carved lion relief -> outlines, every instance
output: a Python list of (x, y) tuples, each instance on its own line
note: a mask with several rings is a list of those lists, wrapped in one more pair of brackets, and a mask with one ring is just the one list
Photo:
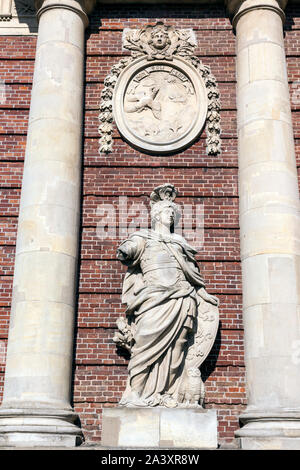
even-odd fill
[(207, 144), (207, 154), (220, 154), (220, 111), (219, 94), (215, 79), (208, 68), (193, 54), (196, 42), (193, 30), (180, 30), (160, 23), (140, 29), (124, 29), (123, 46), (131, 51), (131, 57), (123, 59), (111, 69), (111, 73), (106, 77), (101, 97), (99, 121), (100, 143), (100, 152), (111, 153), (113, 144), (112, 133), (114, 120), (120, 133), (128, 143), (142, 151), (158, 155), (180, 151), (192, 143), (200, 134), (206, 122)]

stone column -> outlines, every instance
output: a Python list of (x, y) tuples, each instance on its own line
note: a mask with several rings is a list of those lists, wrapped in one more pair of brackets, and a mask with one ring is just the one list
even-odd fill
[(65, 0), (43, 0), (38, 3), (39, 27), (23, 180), (20, 207), (12, 301), (3, 402), (0, 411), (0, 445), (38, 445), (71, 446), (81, 442), (81, 429), (75, 424), (77, 417), (70, 406), (70, 398), (73, 351), (73, 335), (76, 294), (81, 175), (83, 96), (84, 36), (87, 23), (87, 1)]
[(247, 0), (242, 2), (228, 2), (234, 10), (233, 25), (236, 31), (239, 180), (241, 249), (243, 289), (243, 313), (245, 333), (245, 354), (248, 406), (240, 418), (243, 427), (235, 433), (240, 438), (242, 449), (300, 449), (300, 330), (299, 299), (300, 295), (299, 234), (300, 227), (298, 186), (283, 36), (284, 3), (274, 0)]

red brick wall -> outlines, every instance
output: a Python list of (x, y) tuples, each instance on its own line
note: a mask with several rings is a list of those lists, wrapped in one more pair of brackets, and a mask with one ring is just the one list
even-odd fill
[[(223, 10), (215, 8), (148, 7), (144, 5), (140, 8), (128, 7), (104, 7), (94, 12), (87, 35), (86, 50), (85, 122), (81, 252), (74, 374), (73, 404), (80, 417), (86, 441), (99, 441), (101, 433), (101, 411), (103, 407), (115, 405), (121, 396), (127, 376), (126, 361), (117, 354), (112, 339), (117, 318), (124, 310), (120, 302), (122, 280), (125, 270), (115, 258), (115, 250), (119, 240), (102, 242), (96, 235), (96, 227), (100, 220), (96, 208), (103, 203), (118, 203), (118, 196), (128, 196), (128, 202), (145, 201), (154, 186), (163, 182), (173, 182), (180, 191), (179, 203), (195, 201), (198, 197), (204, 205), (204, 245), (197, 258), (209, 292), (220, 297), (221, 328), (215, 345), (202, 372), (206, 379), (206, 406), (217, 408), (219, 417), (219, 434), (221, 443), (233, 441), (233, 432), (238, 426), (238, 416), (245, 405), (243, 349), (243, 329), (241, 315), (241, 278), (239, 254), (236, 111), (235, 94), (235, 39)], [(162, 19), (168, 24), (195, 29), (198, 41), (197, 54), (216, 76), (221, 95), (222, 155), (217, 157), (208, 157), (205, 152), (205, 133), (193, 146), (177, 155), (169, 157), (154, 157), (135, 151), (115, 133), (113, 153), (107, 156), (98, 154), (98, 108), (103, 81), (110, 69), (125, 53), (120, 46), (123, 27), (136, 27)], [(4, 352), (8, 330), (17, 221), (36, 41), (35, 37), (0, 37), (0, 79), (6, 83), (6, 100), (0, 104), (0, 283), (0, 393), (2, 393), (4, 366)], [(289, 8), (287, 12), (286, 47), (298, 162), (300, 167), (300, 135), (298, 113), (300, 109), (296, 94), (300, 80), (300, 9)]]
[[(104, 242), (96, 236), (96, 227), (101, 219), (96, 215), (97, 207), (104, 203), (117, 203), (119, 196), (128, 196), (128, 206), (133, 202), (144, 201), (155, 186), (164, 182), (172, 182), (179, 190), (178, 203), (190, 203), (197, 200), (204, 204), (204, 245), (197, 258), (209, 292), (218, 295), (221, 301), (221, 326), (216, 343), (203, 370), (206, 381), (206, 407), (218, 408), (220, 440), (232, 442), (233, 432), (238, 426), (238, 416), (245, 403), (243, 349), (243, 333), (241, 317), (241, 278), (239, 254), (236, 114), (235, 93), (235, 40), (229, 20), (225, 18), (223, 9), (204, 10), (194, 6), (189, 8), (173, 7), (135, 7), (104, 8), (94, 13), (87, 39), (85, 145), (80, 281), (77, 339), (77, 359), (74, 388), (74, 408), (79, 411), (86, 438), (90, 440), (98, 440), (101, 432), (101, 408), (115, 405), (120, 398), (126, 382), (126, 360), (117, 354), (112, 338), (115, 331), (115, 321), (125, 309), (120, 303), (122, 280), (126, 270), (116, 259), (115, 254), (119, 239)], [(209, 65), (217, 80), (221, 96), (222, 141), (223, 145), (222, 155), (217, 157), (207, 156), (205, 149), (205, 134), (191, 147), (175, 156), (157, 157), (147, 155), (133, 149), (115, 133), (113, 154), (98, 155), (98, 116), (99, 99), (104, 79), (113, 65), (130, 52), (122, 51), (122, 33), (124, 27), (139, 27), (161, 20), (181, 28), (194, 28), (198, 42), (196, 53), (204, 63)]]

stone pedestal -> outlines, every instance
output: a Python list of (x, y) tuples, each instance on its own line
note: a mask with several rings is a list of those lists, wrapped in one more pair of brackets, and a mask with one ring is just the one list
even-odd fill
[(172, 449), (216, 449), (218, 444), (217, 437), (217, 419), (216, 410), (192, 409), (144, 408), (128, 408), (121, 407), (117, 408), (109, 408), (103, 410), (102, 425), (102, 440), (101, 444), (106, 447), (116, 448), (148, 448), (161, 449), (165, 448)]

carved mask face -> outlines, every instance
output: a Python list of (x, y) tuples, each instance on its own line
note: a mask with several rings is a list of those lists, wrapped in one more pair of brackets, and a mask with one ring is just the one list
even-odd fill
[(156, 31), (155, 31), (152, 37), (152, 42), (155, 48), (160, 49), (166, 48), (165, 47), (167, 43), (167, 34), (163, 31), (159, 29)]

